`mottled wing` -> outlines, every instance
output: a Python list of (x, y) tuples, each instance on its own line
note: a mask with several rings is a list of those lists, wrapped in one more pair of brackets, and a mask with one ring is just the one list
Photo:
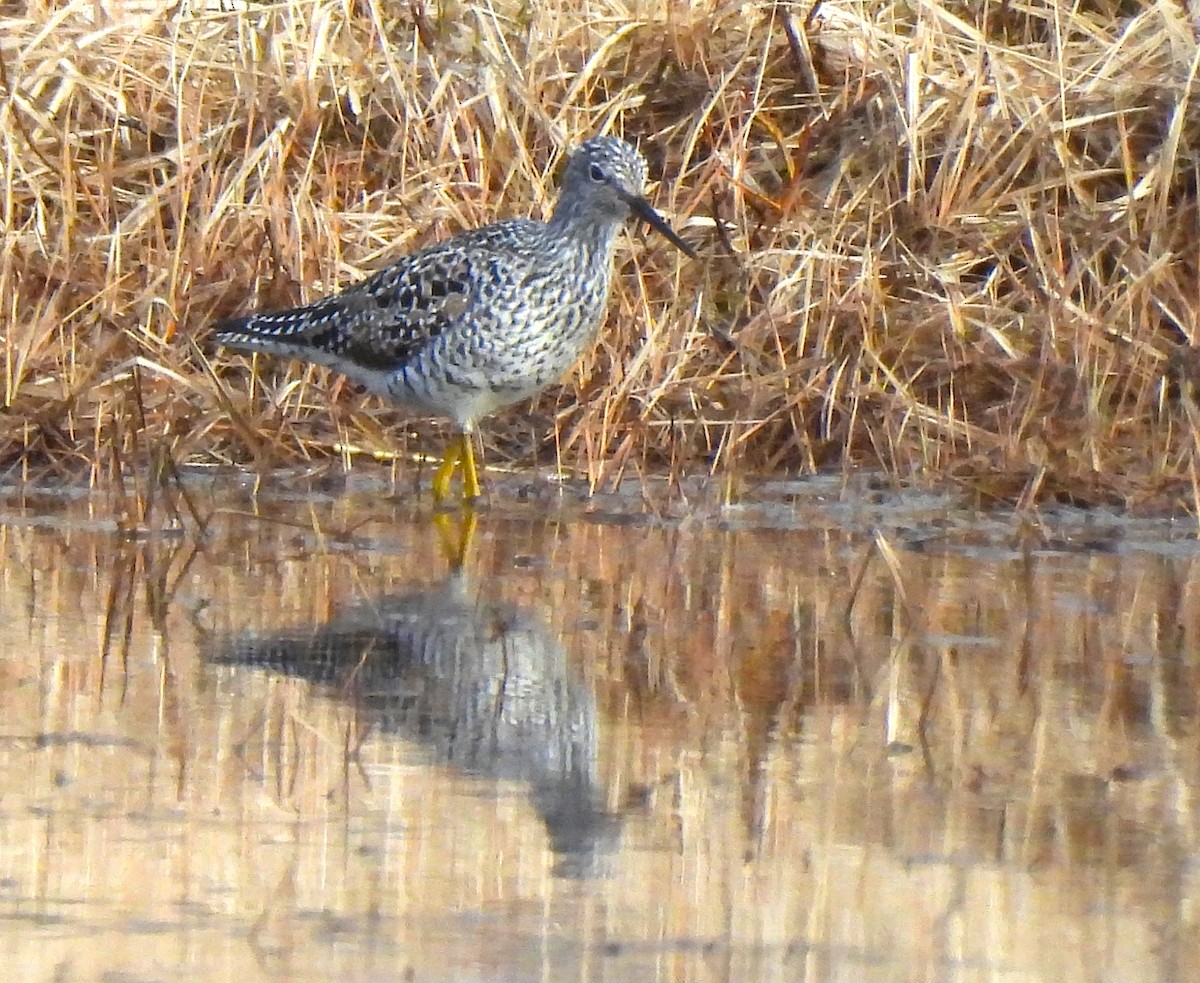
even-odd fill
[(219, 344), (237, 350), (288, 355), (346, 369), (354, 367), (370, 372), (391, 371), (405, 364), (442, 334), (469, 318), (475, 306), (486, 301), (488, 279), (497, 264), (522, 264), (525, 222), (508, 222), (463, 234), (401, 258), (398, 262), (341, 293), (295, 309), (227, 319), (216, 323), (214, 338)]

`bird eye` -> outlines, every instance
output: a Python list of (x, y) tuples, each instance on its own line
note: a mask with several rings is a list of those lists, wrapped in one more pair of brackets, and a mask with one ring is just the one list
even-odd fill
[(607, 181), (607, 176), (605, 172), (599, 164), (591, 163), (589, 169), (589, 176), (593, 182), (601, 183)]

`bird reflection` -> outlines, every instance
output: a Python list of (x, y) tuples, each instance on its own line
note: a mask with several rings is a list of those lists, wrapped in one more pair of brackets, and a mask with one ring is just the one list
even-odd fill
[(597, 772), (598, 741), (594, 692), (569, 667), (562, 647), (528, 611), (510, 604), (480, 599), (462, 570), (475, 524), (471, 515), (465, 527), (453, 530), (444, 516), (438, 528), (451, 563), (451, 573), (439, 586), (359, 604), (330, 622), (309, 629), (247, 634), (223, 640), (211, 656), (214, 663), (256, 668), (306, 679), (356, 703), (384, 733), (399, 735), (433, 748), (437, 760), (483, 778), (527, 782), (532, 803), (545, 825), (559, 876), (586, 877), (596, 873), (598, 858), (614, 849), (620, 818), (606, 810)]

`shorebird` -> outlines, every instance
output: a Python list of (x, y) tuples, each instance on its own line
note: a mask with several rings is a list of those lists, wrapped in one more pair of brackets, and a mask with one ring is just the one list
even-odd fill
[(564, 374), (593, 340), (603, 320), (613, 273), (614, 244), (619, 230), (629, 218), (643, 219), (689, 257), (696, 255), (643, 196), (648, 167), (642, 154), (628, 142), (609, 136), (588, 139), (570, 156), (557, 203), (549, 220), (509, 219), (465, 232), (401, 257), (397, 262), (341, 292), (298, 308), (226, 319), (215, 324), (215, 341), (232, 350), (274, 354), (329, 366), (395, 404), (451, 420), (457, 430), (432, 481), (435, 502), (446, 500), (456, 468), (462, 466), (462, 500), (475, 500), (481, 494), (472, 433), (482, 417), (535, 395)]

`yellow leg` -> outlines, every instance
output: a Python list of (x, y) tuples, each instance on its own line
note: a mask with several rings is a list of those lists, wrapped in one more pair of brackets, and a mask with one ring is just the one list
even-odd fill
[(453, 437), (447, 446), (443, 461), (435, 474), (433, 481), (433, 495), (435, 503), (440, 505), (448, 499), (455, 470), (461, 463), (463, 470), (462, 498), (465, 503), (479, 499), (482, 495), (474, 452), (472, 432), (464, 429)]
[(461, 435), (456, 435), (449, 443), (446, 448), (443, 461), (434, 476), (432, 489), (435, 503), (440, 505), (448, 497), (454, 472), (460, 461), (462, 453), (462, 444)]
[(463, 477), (463, 497), (465, 501), (473, 501), (479, 499), (482, 494), (474, 452), (474, 440), (471, 432), (461, 433)]

